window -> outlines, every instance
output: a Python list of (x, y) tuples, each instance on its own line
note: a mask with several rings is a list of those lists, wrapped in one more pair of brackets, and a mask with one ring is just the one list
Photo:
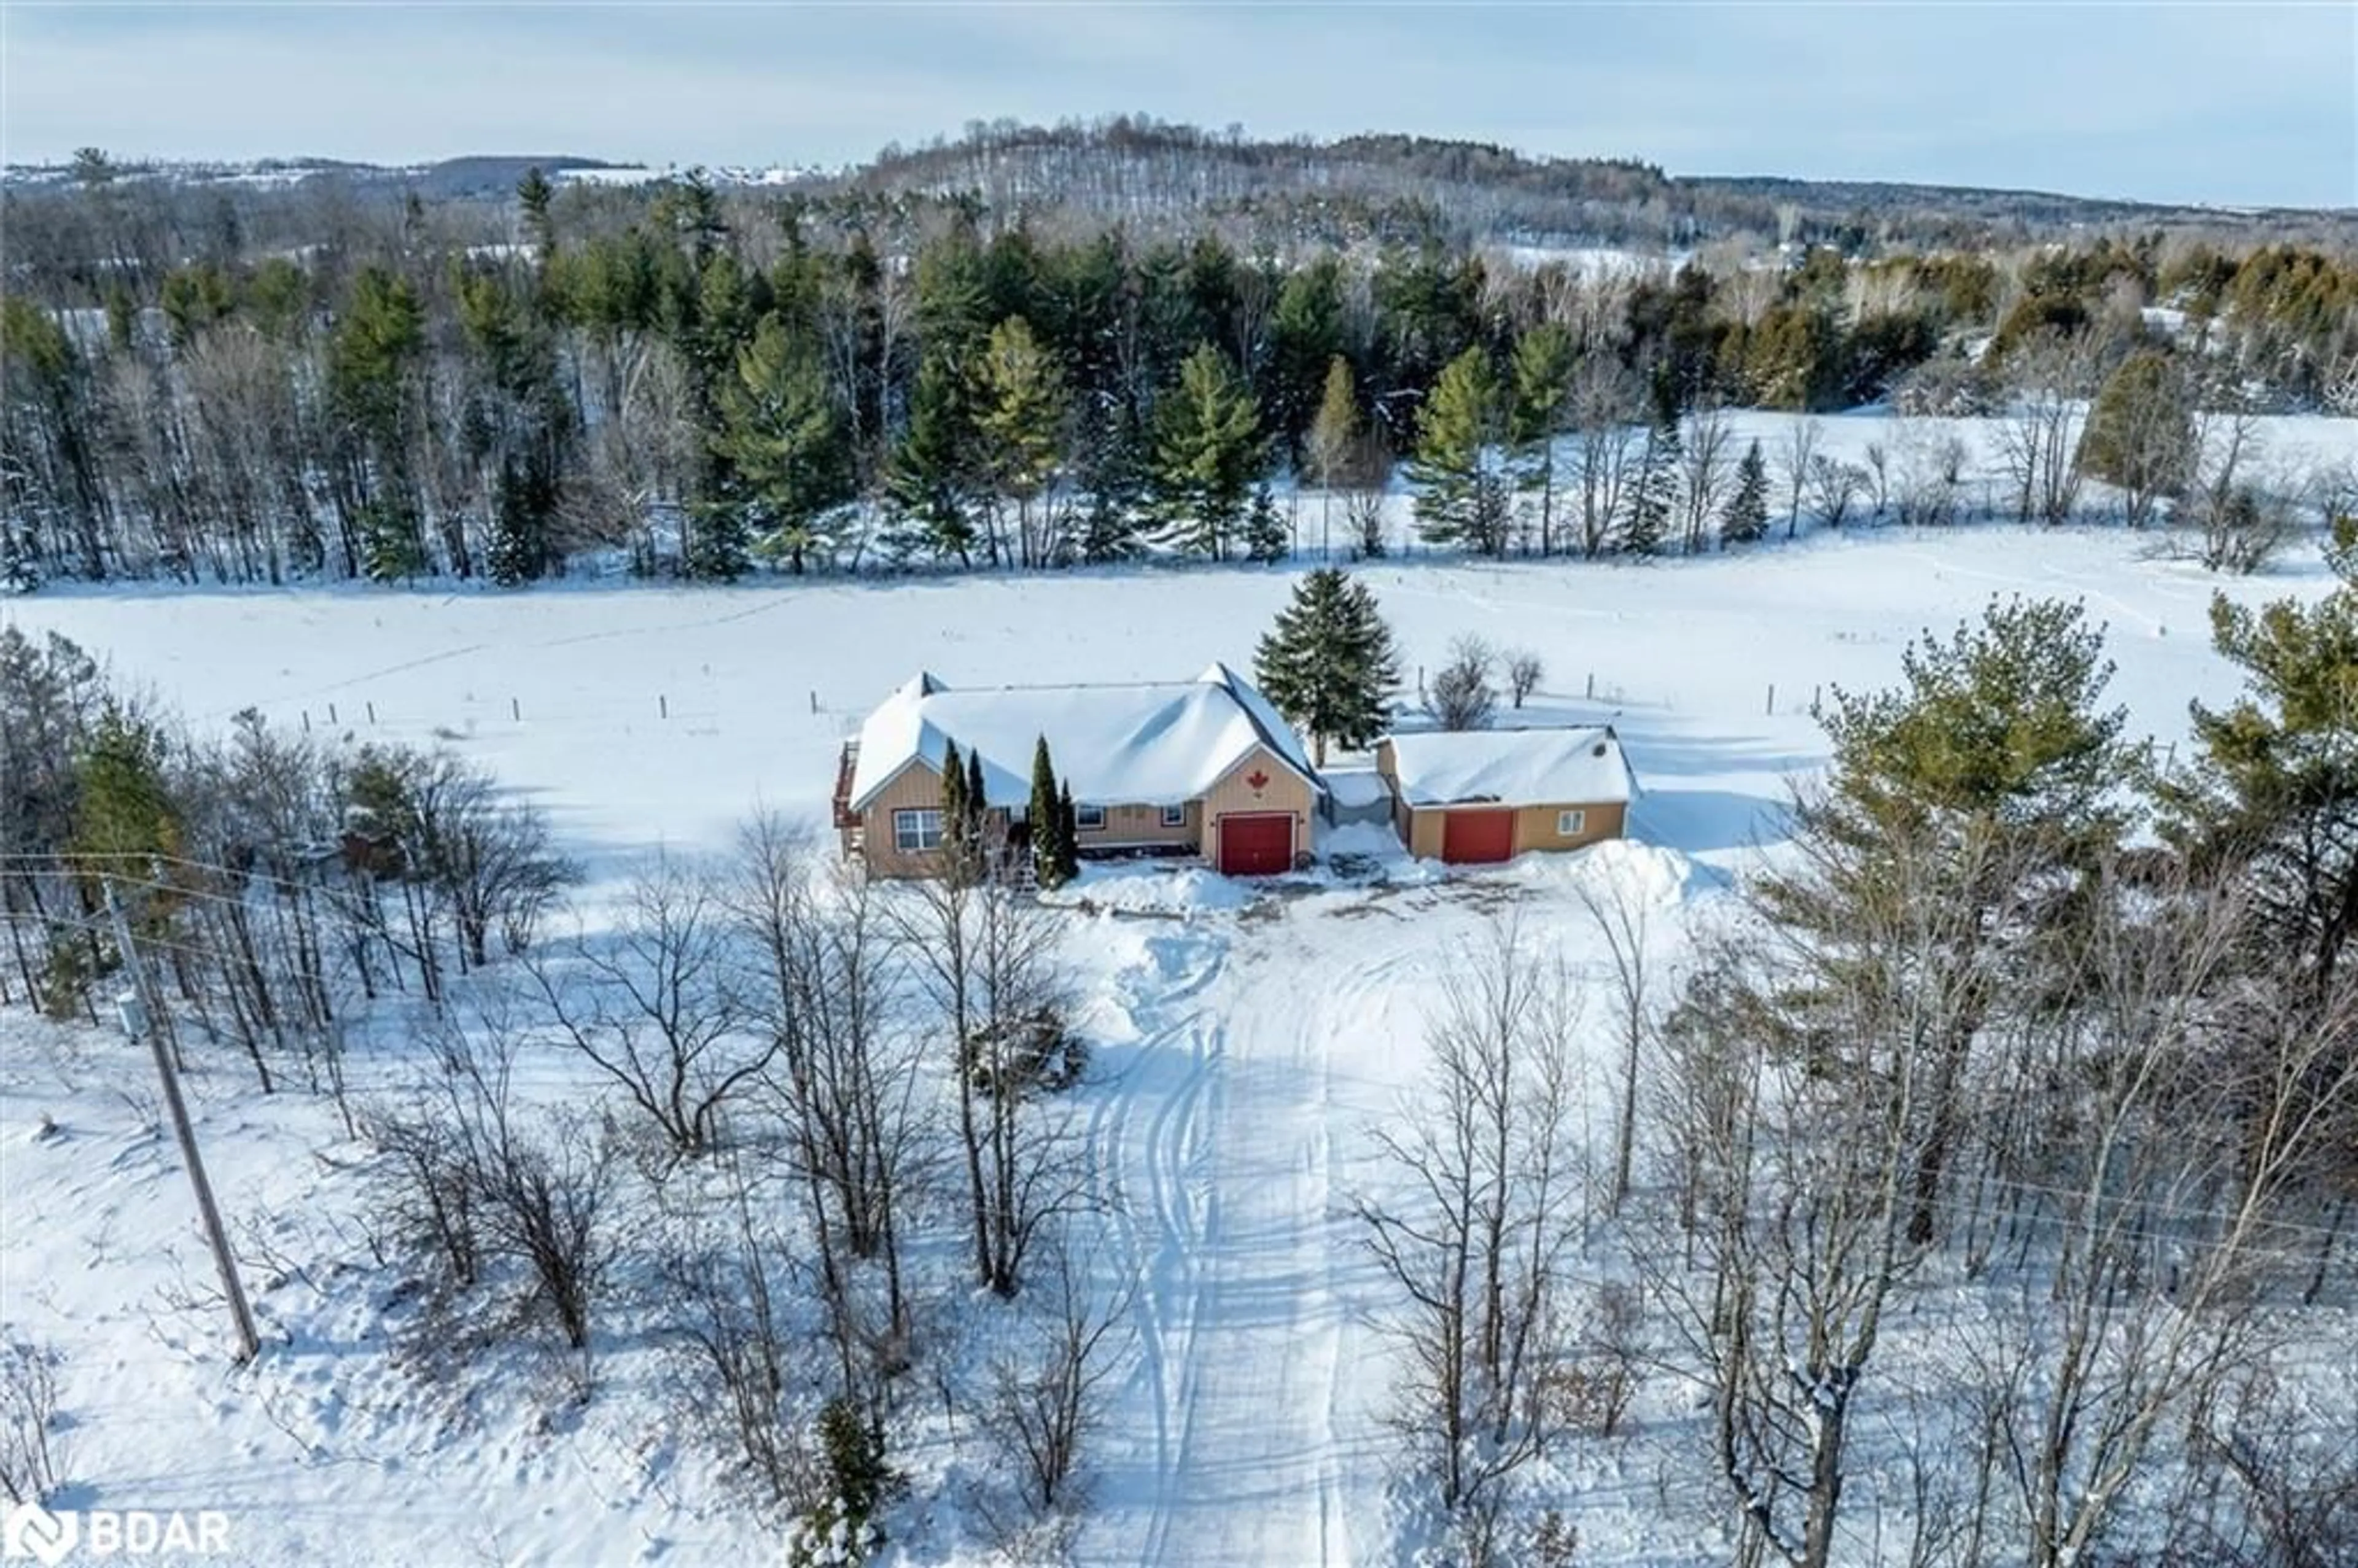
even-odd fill
[(1185, 826), (1186, 816), (1185, 806), (1182, 805), (1166, 805), (1161, 807), (1160, 825), (1166, 828), (1180, 828)]
[(900, 852), (931, 851), (939, 849), (942, 839), (942, 814), (940, 810), (929, 808), (896, 809), (893, 813), (894, 847)]
[(1559, 837), (1574, 837), (1585, 831), (1585, 810), (1572, 809), (1558, 812), (1557, 832)]
[(1080, 805), (1075, 807), (1076, 827), (1081, 831), (1092, 831), (1102, 830), (1106, 826), (1106, 809), (1101, 806)]

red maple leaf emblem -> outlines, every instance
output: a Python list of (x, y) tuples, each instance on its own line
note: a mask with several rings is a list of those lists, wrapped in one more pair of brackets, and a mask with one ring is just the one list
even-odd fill
[(1253, 791), (1258, 793), (1264, 789), (1269, 781), (1269, 776), (1263, 770), (1256, 769), (1253, 773), (1248, 775), (1245, 781)]

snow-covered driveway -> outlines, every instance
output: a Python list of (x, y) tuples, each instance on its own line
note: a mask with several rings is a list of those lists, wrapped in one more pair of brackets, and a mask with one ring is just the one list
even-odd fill
[(1414, 1074), (1418, 1020), (1404, 1015), (1396, 977), (1432, 944), (1386, 905), (1357, 895), (1321, 895), (1264, 906), (1242, 925), (1222, 917), (1147, 938), (1148, 968), (1168, 983), (1136, 1017), (1142, 1037), (1098, 1128), (1107, 1193), (1138, 1262), (1139, 1369), (1123, 1392), (1087, 1558), (1158, 1564), (1336, 1565), (1365, 1560), (1379, 1530), (1365, 1506), (1384, 1486), (1383, 1387), (1368, 1312), (1379, 1291), (1353, 1213), (1349, 1159), (1363, 1127), (1394, 1105), (1396, 1083)]

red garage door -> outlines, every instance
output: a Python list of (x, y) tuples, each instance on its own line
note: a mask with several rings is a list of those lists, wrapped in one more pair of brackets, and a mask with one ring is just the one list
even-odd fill
[(1506, 861), (1512, 858), (1515, 817), (1513, 810), (1458, 810), (1445, 812), (1442, 860), (1451, 863), (1487, 863)]
[(1294, 818), (1291, 813), (1223, 815), (1218, 819), (1218, 871), (1228, 875), (1267, 875), (1289, 871), (1293, 867)]

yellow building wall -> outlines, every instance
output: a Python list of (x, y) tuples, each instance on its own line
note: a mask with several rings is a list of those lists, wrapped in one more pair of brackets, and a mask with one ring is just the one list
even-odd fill
[[(1609, 838), (1617, 838), (1626, 835), (1626, 804), (1569, 804), (1516, 807), (1512, 853), (1570, 850)], [(1417, 858), (1439, 859), (1443, 853), (1446, 816), (1451, 807), (1401, 807), (1407, 823), (1401, 835), (1411, 853)], [(1575, 809), (1585, 813), (1582, 832), (1566, 837), (1556, 832), (1560, 812)], [(1460, 809), (1483, 810), (1499, 807), (1470, 805)]]
[[(1316, 799), (1310, 784), (1264, 747), (1256, 746), (1213, 785), (1200, 805), (1201, 820), (1206, 824), (1202, 840), (1202, 855), (1216, 867), (1218, 863), (1217, 823), (1221, 815), (1289, 812), (1296, 818), (1293, 839), (1297, 855), (1312, 849), (1311, 821)], [(1265, 776), (1262, 787), (1256, 792), (1248, 781), (1258, 771)]]

